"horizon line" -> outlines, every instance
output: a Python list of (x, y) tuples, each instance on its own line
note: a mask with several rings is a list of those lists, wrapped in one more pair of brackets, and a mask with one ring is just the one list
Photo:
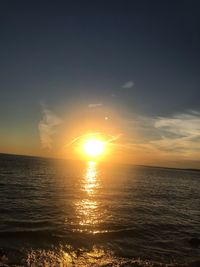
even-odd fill
[[(171, 167), (163, 166), (149, 165), (139, 164), (127, 163), (123, 163), (113, 162), (113, 164), (131, 165), (133, 166), (140, 167), (158, 168), (167, 169), (181, 170), (186, 171), (195, 171), (200, 172), (200, 168), (189, 168)], [(40, 156), (36, 155), (18, 154), (12, 153), (0, 152), (0, 155), (16, 156), (37, 158), (46, 159), (59, 160), (80, 161), (85, 161), (83, 160), (62, 158), (56, 157)]]

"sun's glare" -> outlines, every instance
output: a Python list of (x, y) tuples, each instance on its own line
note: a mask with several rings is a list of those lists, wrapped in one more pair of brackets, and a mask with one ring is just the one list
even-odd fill
[(87, 140), (83, 145), (83, 147), (84, 153), (88, 156), (93, 157), (97, 157), (103, 154), (103, 153), (105, 149), (105, 142), (104, 142), (101, 140), (93, 139), (89, 139), (91, 140)]

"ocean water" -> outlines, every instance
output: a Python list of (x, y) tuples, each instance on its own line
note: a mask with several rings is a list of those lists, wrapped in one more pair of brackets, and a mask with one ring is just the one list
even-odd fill
[(118, 165), (105, 163), (85, 162), (46, 159), (30, 157), (8, 155), (0, 154), (0, 266), (169, 266), (200, 266), (200, 250), (199, 246), (200, 230), (200, 172), (196, 171), (124, 165)]

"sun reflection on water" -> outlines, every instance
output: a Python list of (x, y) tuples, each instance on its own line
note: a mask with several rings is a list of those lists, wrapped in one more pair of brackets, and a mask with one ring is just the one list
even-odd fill
[(98, 190), (100, 186), (100, 183), (98, 177), (97, 166), (96, 162), (91, 161), (89, 162), (88, 162), (85, 174), (81, 182), (80, 188), (83, 194), (83, 198), (77, 202), (76, 201), (75, 207), (76, 205), (76, 212), (79, 223), (80, 229), (76, 229), (79, 231), (95, 232), (95, 226), (96, 226), (102, 221), (100, 209), (98, 200), (96, 195)]
[(83, 183), (83, 191), (85, 191), (89, 196), (95, 193), (96, 189), (98, 188), (99, 184), (97, 180), (97, 175), (96, 162), (90, 161), (88, 164), (84, 178)]

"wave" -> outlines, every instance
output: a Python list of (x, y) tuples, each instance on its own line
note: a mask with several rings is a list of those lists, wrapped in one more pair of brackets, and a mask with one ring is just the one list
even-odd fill
[[(0, 238), (3, 237), (28, 237), (28, 238), (40, 236), (40, 237), (51, 236), (57, 236), (65, 238), (65, 237), (74, 236), (76, 237), (80, 235), (81, 236), (97, 236), (98, 238), (107, 236), (109, 238), (113, 236), (118, 237), (134, 236), (132, 237), (140, 236), (138, 229), (132, 228), (119, 229), (107, 230), (102, 230), (84, 229), (83, 230), (78, 228), (71, 230), (72, 229), (64, 230), (54, 230), (48, 225), (47, 224), (46, 229), (37, 229), (36, 226), (40, 227), (45, 226), (45, 222), (39, 222), (35, 223), (31, 223), (31, 224), (27, 223), (23, 223), (23, 226), (30, 227), (34, 227), (34, 229), (33, 230), (29, 229), (25, 230), (9, 231), (0, 231)], [(16, 226), (22, 226), (20, 222), (19, 225), (16, 224)]]
[(134, 259), (118, 257), (113, 254), (112, 251), (106, 251), (100, 248), (94, 247), (90, 250), (86, 250), (82, 249), (75, 250), (70, 246), (61, 246), (50, 249), (32, 249), (28, 251), (19, 250), (8, 248), (0, 249), (0, 266), (16, 266), (20, 267), (37, 266), (54, 267), (58, 266), (67, 267), (85, 266), (92, 267), (98, 266), (105, 267), (109, 267), (114, 266), (123, 267), (127, 266), (134, 267), (198, 267), (200, 264), (200, 260), (188, 263), (167, 263), (157, 262), (149, 260), (143, 259)]
[(0, 238), (13, 238), (11, 239), (20, 238), (27, 238), (31, 240), (36, 239), (44, 239), (44, 237), (47, 241), (48, 243), (48, 238), (52, 237), (54, 236), (50, 230), (42, 230), (36, 231), (27, 230), (23, 231), (8, 231), (0, 232)]

